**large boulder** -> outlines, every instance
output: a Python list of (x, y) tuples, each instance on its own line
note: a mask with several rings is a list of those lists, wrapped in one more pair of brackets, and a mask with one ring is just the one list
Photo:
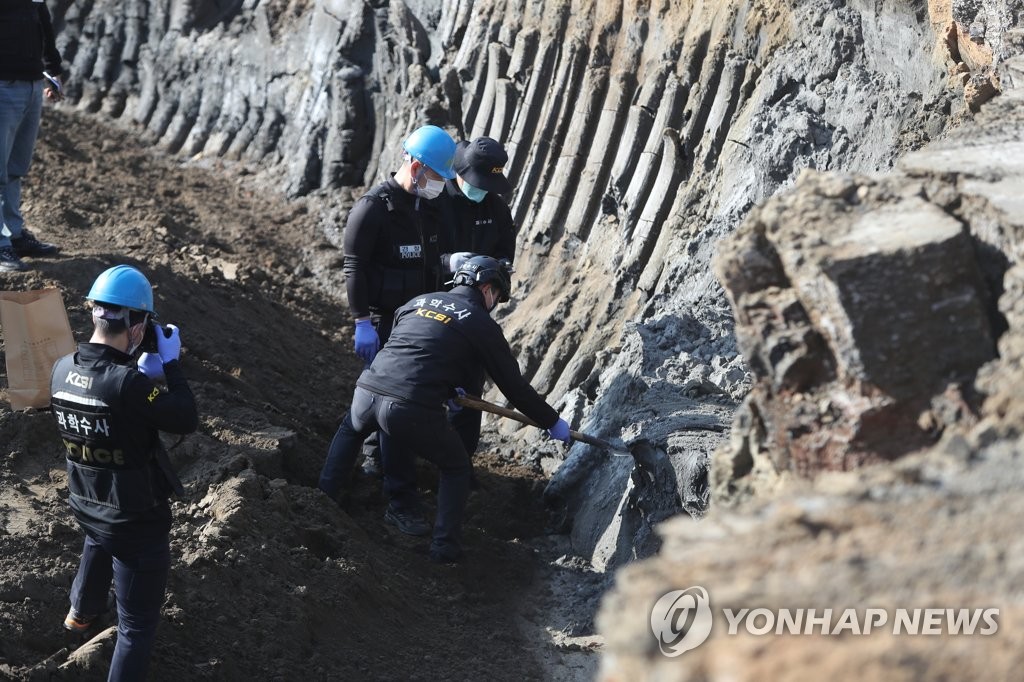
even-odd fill
[(866, 462), (903, 454), (935, 440), (939, 426), (931, 412), (933, 401), (950, 387), (970, 385), (979, 367), (995, 356), (995, 330), (988, 314), (991, 296), (983, 279), (971, 235), (960, 220), (927, 199), (923, 181), (910, 180), (896, 187), (884, 181), (806, 173), (795, 189), (755, 210), (737, 234), (724, 240), (714, 264), (736, 310), (738, 344), (757, 378), (747, 408), (759, 415), (776, 466), (805, 473), (856, 467)]

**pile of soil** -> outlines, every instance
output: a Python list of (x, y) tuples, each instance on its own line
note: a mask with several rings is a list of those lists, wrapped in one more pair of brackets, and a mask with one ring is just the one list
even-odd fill
[[(160, 320), (182, 328), (184, 368), (200, 406), (201, 426), (170, 453), (188, 492), (173, 504), (172, 569), (151, 671), (152, 679), (528, 679), (584, 677), (595, 669), (592, 614), (605, 580), (560, 555), (565, 543), (545, 533), (547, 518), (541, 500), (544, 477), (506, 444), (499, 453), (485, 438), (476, 462), (481, 486), (470, 500), (466, 532), (467, 560), (456, 566), (438, 566), (427, 560), (425, 539), (406, 537), (384, 523), (379, 481), (360, 478), (345, 510), (314, 487), (328, 444), (349, 401), (360, 364), (351, 351), (351, 321), (342, 302), (322, 292), (307, 264), (313, 253), (330, 260), (337, 249), (322, 237), (317, 197), (286, 202), (266, 180), (218, 162), (173, 160), (146, 146), (131, 129), (105, 127), (93, 118), (47, 109), (31, 175), (24, 182), (24, 212), (36, 236), (62, 246), (59, 258), (29, 260), (34, 270), (0, 275), (0, 289), (60, 288), (77, 341), (87, 340), (90, 326), (83, 298), (95, 276), (114, 263), (137, 264), (153, 282)], [(68, 509), (64, 462), (49, 411), (11, 412), (3, 375), (0, 399), (0, 679), (105, 679), (112, 637), (108, 630), (87, 645), (67, 637), (61, 627), (83, 537)], [(420, 470), (429, 505), (436, 474), (427, 466)], [(555, 579), (572, 594), (557, 594), (548, 588)]]

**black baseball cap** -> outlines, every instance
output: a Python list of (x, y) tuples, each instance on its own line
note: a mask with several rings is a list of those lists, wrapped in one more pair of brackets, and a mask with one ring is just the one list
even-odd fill
[(478, 137), (471, 141), (462, 141), (457, 144), (454, 160), (454, 171), (472, 186), (492, 193), (501, 194), (509, 192), (512, 187), (504, 173), (504, 167), (508, 160), (508, 155), (500, 143), (490, 137)]

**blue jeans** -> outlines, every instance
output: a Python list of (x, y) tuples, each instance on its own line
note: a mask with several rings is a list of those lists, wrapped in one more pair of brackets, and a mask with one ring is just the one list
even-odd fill
[(156, 539), (129, 539), (93, 537), (87, 533), (78, 572), (73, 583), (70, 597), (71, 605), (76, 613), (85, 616), (100, 614), (106, 609), (108, 591), (113, 580), (118, 612), (118, 633), (107, 682), (145, 680), (151, 652), (154, 643), (170, 565), (169, 537), (165, 535)]
[(395, 459), (401, 459), (400, 467), (407, 467), (412, 457), (418, 455), (436, 464), (440, 472), (437, 516), (435, 520), (432, 543), (435, 547), (460, 549), (461, 526), (470, 485), (471, 469), (469, 457), (458, 434), (450, 428), (441, 405), (433, 409), (379, 395), (357, 386), (351, 405), (333, 439), (319, 479), (319, 488), (332, 497), (346, 484), (352, 473), (363, 439), (374, 430), (380, 430), (382, 463), (385, 474), (385, 492), (395, 510), (410, 510), (418, 507), (418, 495), (414, 489), (391, 490), (387, 475), (389, 468), (393, 468)]
[(21, 194), (21, 179), (29, 170), (40, 125), (43, 94), (43, 81), (16, 81), (0, 80), (0, 220), (0, 247), (11, 246), (11, 239), (20, 237), (24, 226), (24, 220), (20, 212)]

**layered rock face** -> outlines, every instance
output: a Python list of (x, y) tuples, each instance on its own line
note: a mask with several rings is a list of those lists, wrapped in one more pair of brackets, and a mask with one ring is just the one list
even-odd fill
[[(1010, 678), (1019, 665), (1022, 620), (1020, 534), (1011, 521), (1024, 512), (1020, 499), (1022, 432), (1020, 397), (1024, 320), (1021, 315), (1024, 163), (1024, 56), (1002, 62), (996, 72), (1003, 94), (982, 106), (977, 121), (900, 160), (894, 172), (879, 176), (809, 174), (758, 209), (722, 245), (715, 263), (736, 309), (736, 336), (757, 377), (733, 444), (715, 460), (716, 507), (700, 525), (677, 518), (659, 527), (665, 542), (658, 557), (623, 568), (597, 622), (608, 641), (599, 679), (733, 680)], [(661, 630), (653, 609), (663, 595), (698, 585), (710, 596), (710, 637), (684, 652), (672, 648), (687, 636), (682, 627)], [(900, 455), (896, 462), (864, 467)], [(735, 508), (720, 503), (739, 498)]]
[[(401, 139), (421, 123), (436, 123), (465, 138), (487, 133), (507, 145), (514, 214), (520, 227), (515, 300), (503, 320), (528, 376), (579, 430), (635, 443), (636, 459), (616, 458), (578, 443), (565, 455), (528, 432), (541, 466), (554, 473), (547, 497), (562, 512), (577, 551), (604, 568), (653, 551), (652, 524), (683, 509), (700, 516), (708, 504), (707, 466), (751, 380), (734, 340), (730, 307), (708, 264), (717, 243), (759, 202), (793, 182), (802, 169), (870, 172), (887, 169), (902, 153), (938, 136), (999, 89), (988, 68), (1008, 49), (1004, 31), (1018, 16), (1014, 3), (929, 3), (805, 0), (800, 2), (589, 0), (476, 0), (355, 3), (338, 0), (245, 0), (199, 3), (182, 0), (90, 0), (56, 7), (62, 47), (71, 64), (70, 95), (77, 107), (126, 121), (164, 148), (193, 157), (234, 159), (253, 165), (285, 193), (321, 198), (325, 214), (319, 230), (336, 244), (350, 188), (372, 183), (397, 166)], [(840, 358), (825, 362), (825, 372), (872, 371), (877, 354), (842, 367)], [(318, 250), (309, 258), (335, 264), (338, 257)], [(942, 254), (920, 253), (921, 262), (942, 263)], [(325, 287), (337, 281), (323, 265)]]

